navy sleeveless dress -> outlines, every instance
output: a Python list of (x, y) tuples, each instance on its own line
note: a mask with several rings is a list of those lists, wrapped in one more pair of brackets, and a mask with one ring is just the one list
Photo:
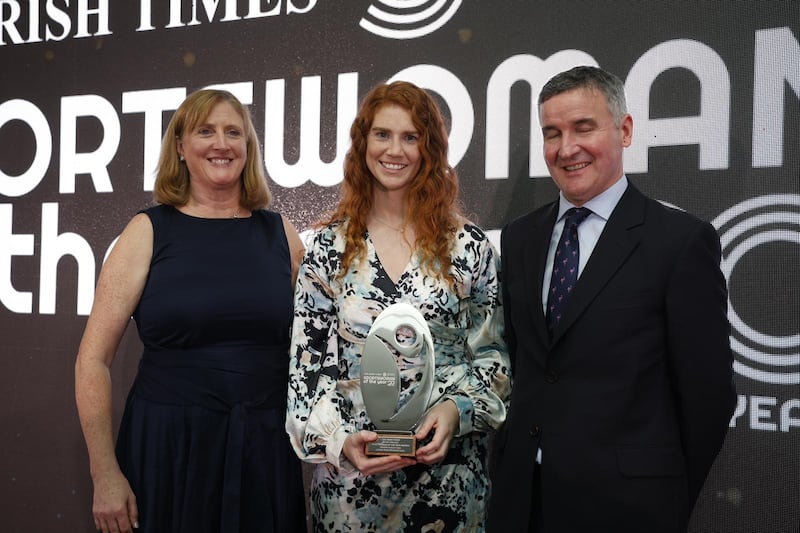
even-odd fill
[(145, 349), (126, 405), (115, 451), (137, 499), (140, 531), (148, 533), (256, 533), (305, 531), (305, 507), (300, 463), (290, 446), (285, 429), (289, 337), (292, 320), (292, 291), (290, 254), (280, 215), (264, 210), (253, 212), (252, 218), (208, 219), (190, 217), (169, 206), (160, 205), (143, 211), (150, 217), (154, 231), (154, 249), (149, 275), (134, 318)]

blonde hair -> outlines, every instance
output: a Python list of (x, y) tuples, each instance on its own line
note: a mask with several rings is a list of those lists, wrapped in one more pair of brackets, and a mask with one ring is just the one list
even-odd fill
[(215, 106), (221, 103), (227, 103), (241, 116), (244, 126), (247, 150), (245, 163), (242, 173), (241, 204), (245, 209), (254, 210), (266, 207), (271, 201), (271, 195), (267, 183), (260, 149), (257, 137), (249, 112), (233, 94), (225, 90), (213, 89), (203, 89), (190, 94), (178, 108), (170, 121), (163, 138), (154, 188), (154, 198), (158, 203), (175, 206), (185, 205), (189, 201), (190, 183), (188, 167), (178, 159), (177, 142), (185, 133), (190, 131), (207, 119)]

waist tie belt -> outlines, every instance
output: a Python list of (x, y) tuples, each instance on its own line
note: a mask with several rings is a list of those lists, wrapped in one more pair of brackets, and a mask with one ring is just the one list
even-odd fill
[[(245, 349), (237, 348), (221, 351), (144, 351), (133, 387), (136, 395), (158, 403), (199, 406), (214, 411), (228, 413), (229, 419), (224, 466), (220, 531), (227, 533), (240, 532), (242, 471), (247, 415), (252, 410), (264, 411), (269, 424), (281, 431), (284, 426), (288, 380), (288, 345), (266, 349)], [(273, 513), (268, 500), (264, 502), (271, 522)]]

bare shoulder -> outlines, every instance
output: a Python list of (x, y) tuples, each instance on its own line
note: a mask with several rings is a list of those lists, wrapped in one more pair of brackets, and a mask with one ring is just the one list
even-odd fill
[(283, 215), (280, 215), (282, 221), (289, 246), (293, 254), (297, 248), (304, 250), (304, 246), (298, 232), (295, 227), (289, 219)]
[(299, 268), (299, 266), (305, 253), (305, 246), (293, 224), (286, 217), (280, 214), (283, 224), (285, 233), (290, 252), (292, 271), (292, 278), (295, 279)]
[(148, 237), (152, 238), (153, 232), (153, 225), (151, 219), (146, 213), (142, 212), (135, 215), (128, 223), (123, 233), (129, 233), (136, 237)]
[(132, 218), (124, 229), (112, 251), (109, 260), (114, 255), (122, 255), (126, 261), (145, 261), (149, 264), (152, 255), (153, 237), (153, 226), (149, 216), (144, 213), (139, 213)]

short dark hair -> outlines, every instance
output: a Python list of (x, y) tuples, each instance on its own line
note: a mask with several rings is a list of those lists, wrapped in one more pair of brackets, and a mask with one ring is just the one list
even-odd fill
[(538, 102), (539, 106), (552, 97), (565, 92), (582, 88), (595, 89), (601, 91), (605, 97), (609, 110), (613, 117), (616, 125), (620, 126), (623, 116), (627, 113), (627, 109), (623, 83), (617, 76), (598, 67), (585, 65), (576, 67), (560, 73), (551, 78), (544, 86), (539, 95)]

